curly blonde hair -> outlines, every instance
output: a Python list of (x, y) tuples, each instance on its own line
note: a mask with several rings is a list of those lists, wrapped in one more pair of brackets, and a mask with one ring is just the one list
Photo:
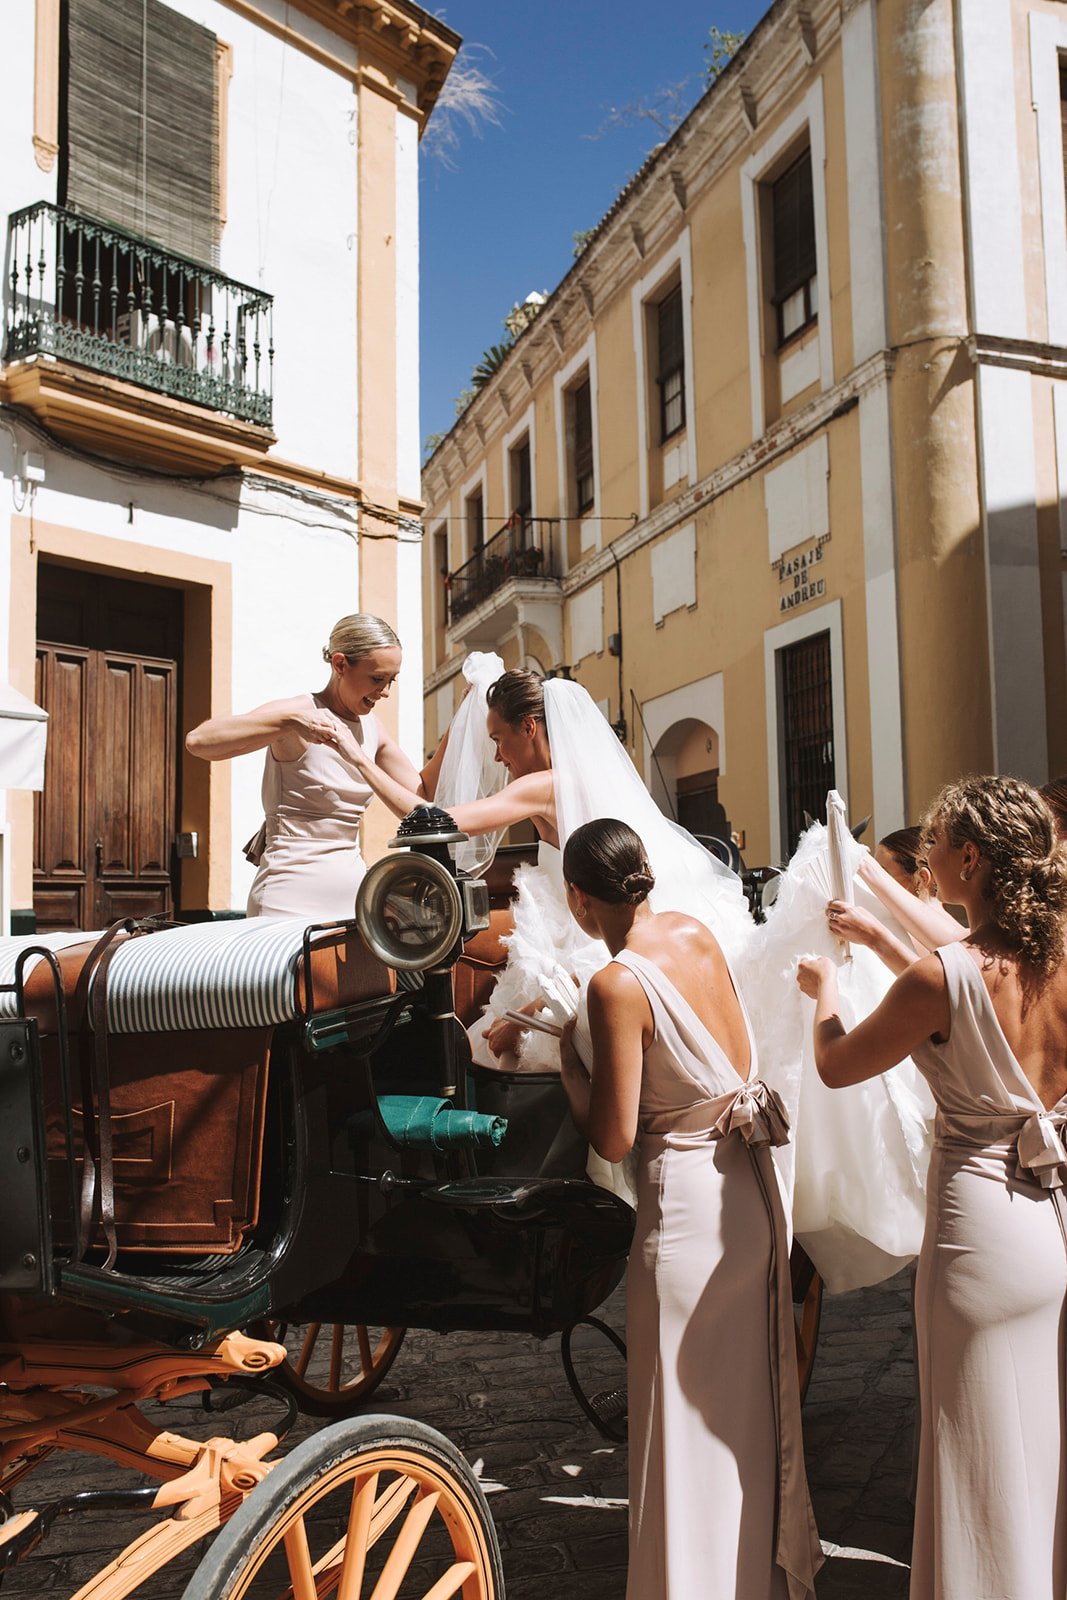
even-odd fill
[(1067, 913), (1067, 846), (1058, 840), (1054, 814), (1038, 790), (1022, 780), (1003, 776), (969, 777), (943, 789), (923, 819), (924, 850), (928, 851), (942, 828), (954, 849), (972, 841), (990, 867), (988, 894), (992, 918), (1024, 962), (1046, 977), (1064, 960), (1064, 924)]

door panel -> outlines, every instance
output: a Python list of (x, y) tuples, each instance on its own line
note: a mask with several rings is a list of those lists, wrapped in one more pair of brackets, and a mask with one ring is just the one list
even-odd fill
[(37, 698), (50, 717), (44, 791), (35, 798), (35, 908), (39, 929), (97, 928), (119, 917), (172, 913), (171, 867), (176, 813), (179, 661), (182, 598), (179, 591), (41, 564), (37, 626), (68, 630), (72, 643), (43, 639), (38, 648)]
[(174, 836), (173, 816), (162, 813), (159, 804), (159, 795), (173, 795), (174, 732), (177, 724), (175, 700), (175, 666), (170, 663), (142, 663), (139, 668), (137, 690), (139, 703), (137, 718), (139, 753), (134, 772), (134, 807), (137, 871), (140, 876), (169, 875), (170, 857)]

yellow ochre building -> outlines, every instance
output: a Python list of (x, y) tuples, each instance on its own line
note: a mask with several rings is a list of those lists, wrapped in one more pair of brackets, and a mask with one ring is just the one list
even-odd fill
[(424, 467), (424, 578), (427, 746), (437, 743), (461, 694), (460, 661), (470, 649), (497, 647), (508, 665), (568, 669), (602, 705), (661, 803), (697, 832), (738, 831), (749, 863), (780, 860), (832, 785), (846, 795), (853, 820), (873, 812), (872, 838), (915, 819), (940, 784), (965, 771), (1000, 769), (1041, 782), (1067, 767), (1064, 601), (1067, 588), (1067, 225), (1064, 152), (1067, 6), (1052, 0), (777, 0), (682, 125), (626, 187), (562, 282)]

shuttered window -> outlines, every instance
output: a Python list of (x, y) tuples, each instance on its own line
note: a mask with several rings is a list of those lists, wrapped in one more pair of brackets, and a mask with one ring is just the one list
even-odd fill
[(576, 513), (581, 514), (588, 510), (594, 502), (593, 442), (590, 380), (586, 378), (572, 393), (574, 488)]
[(780, 735), (783, 764), (783, 842), (791, 856), (809, 819), (822, 818), (827, 792), (836, 786), (833, 723), (833, 698), (830, 633), (825, 631), (803, 639), (777, 652)]
[(779, 343), (783, 342), (814, 320), (817, 314), (816, 277), (817, 269), (811, 155), (809, 148), (771, 186), (773, 284), (772, 301), (777, 310)]
[(682, 293), (680, 284), (662, 300), (657, 308), (658, 340), (658, 365), (657, 380), (660, 396), (660, 422), (661, 440), (665, 441), (685, 426), (684, 365), (684, 340)]
[(214, 34), (157, 0), (67, 0), (64, 49), (65, 107), (60, 182), (65, 205), (148, 238), (164, 248), (208, 264), (216, 263), (219, 237), (217, 42)]

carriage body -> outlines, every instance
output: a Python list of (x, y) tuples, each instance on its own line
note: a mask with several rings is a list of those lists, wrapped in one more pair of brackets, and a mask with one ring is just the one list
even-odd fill
[[(223, 1527), (271, 1470), (275, 1435), (258, 1436), (256, 1451), (227, 1439), (203, 1447), (145, 1420), (142, 1406), (284, 1371), (288, 1351), (274, 1339), (280, 1323), (313, 1323), (557, 1333), (592, 1311), (620, 1281), (634, 1221), (628, 1207), (573, 1175), (545, 1176), (529, 1146), (511, 1173), (497, 1115), (478, 1111), (464, 1030), (453, 1012), (453, 968), (463, 940), (418, 985), (407, 985), (369, 949), (356, 922), (327, 928), (267, 927), (266, 922), (120, 931), (105, 950), (89, 940), (18, 941), (0, 951), (11, 982), (0, 994), (0, 1174), (8, 1204), (0, 1251), (0, 1568), (27, 1553), (60, 1508), (18, 1512), (7, 1497), (45, 1453), (60, 1447), (89, 1451), (140, 1469), (163, 1486), (127, 1492), (179, 1510), (152, 1534), (161, 1564), (190, 1542), (189, 1510), (203, 1501), (205, 1472), (214, 1486), (208, 1525)], [(426, 1494), (453, 1507), (443, 1521), (455, 1571), (473, 1570), (453, 1592), (494, 1600), (503, 1592), (490, 1518), (460, 1457), (441, 1467), (446, 1441), (401, 1436), (387, 1418), (393, 1476), (386, 1491), (375, 1446), (369, 1521), (358, 1536), (373, 1545), (414, 1495), (404, 1528)], [(84, 1594), (132, 1594), (152, 1567), (131, 1575), (128, 1552)], [(457, 985), (468, 1009), (483, 974), (475, 956)], [(562, 1095), (541, 1095), (541, 1119), (563, 1119)], [(232, 1592), (213, 1577), (203, 1595)], [(362, 1435), (352, 1474), (369, 1448)]]

